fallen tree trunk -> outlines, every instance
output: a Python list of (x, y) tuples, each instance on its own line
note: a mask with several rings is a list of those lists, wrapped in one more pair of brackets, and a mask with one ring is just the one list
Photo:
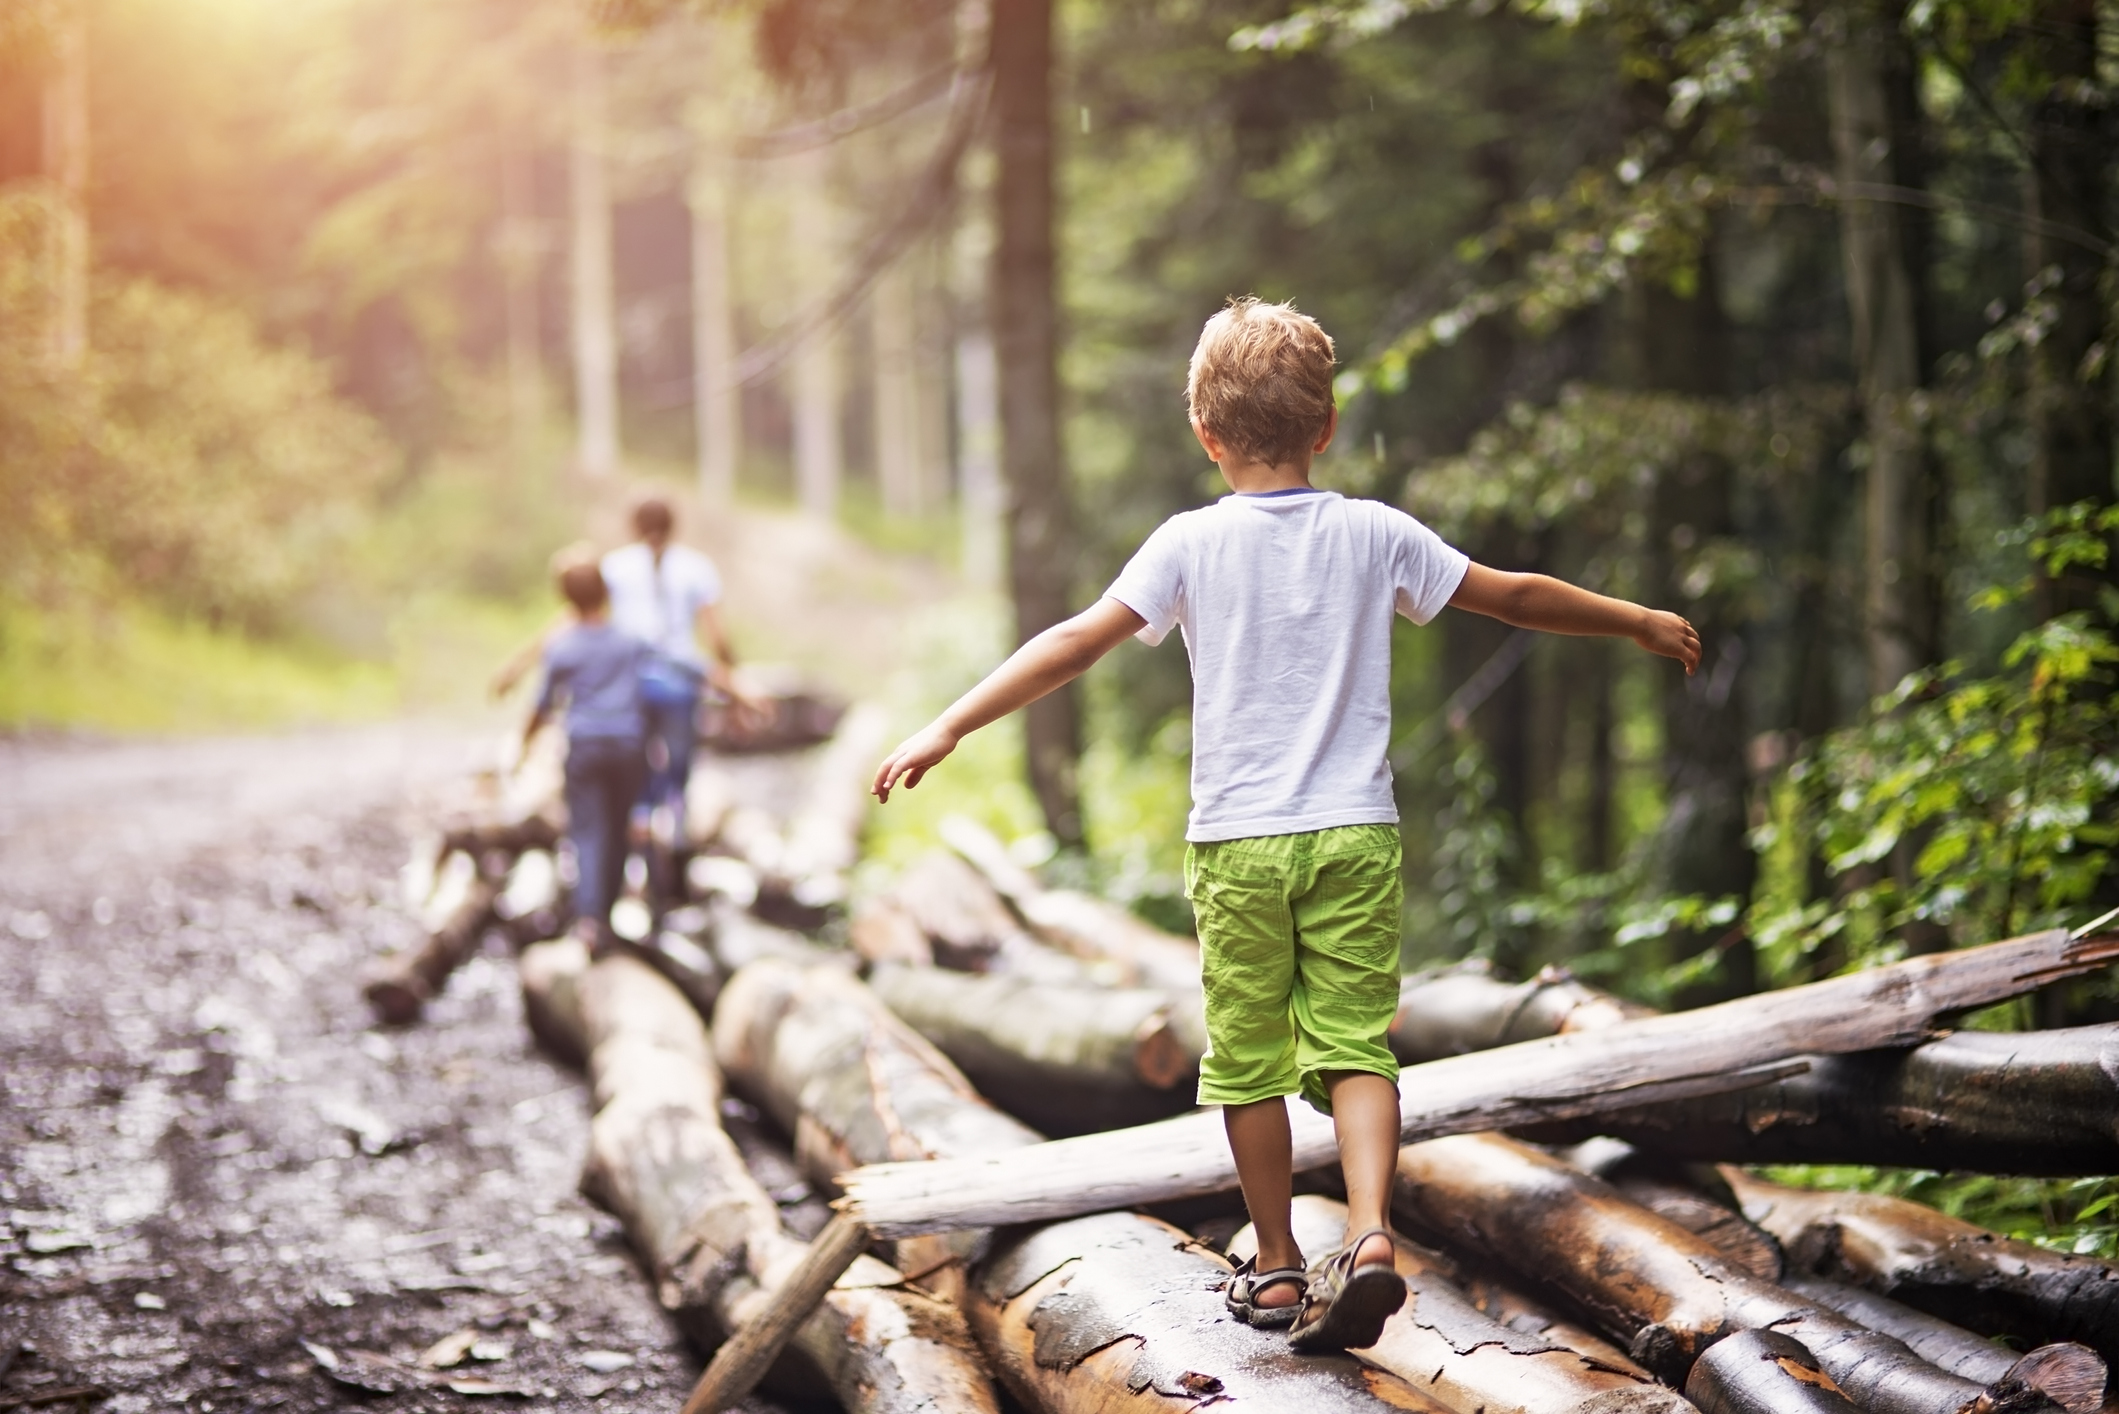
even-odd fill
[(1039, 954), (1046, 952), (1025, 930), (983, 877), (955, 855), (938, 849), (921, 857), (894, 883), (887, 896), (926, 937), (937, 966), (968, 972), (1033, 970), (1064, 978), (1076, 975), (1078, 968), (1039, 967)]
[(888, 965), (875, 968), (868, 981), (879, 1000), (956, 1063), (983, 1096), (1046, 1134), (1082, 1134), (1166, 1116), (1191, 1108), (1198, 1058), (1174, 1032), (1167, 995), (1156, 990), (1050, 986), (1021, 976), (975, 976), (928, 967)]
[(1670, 1383), (1682, 1385), (1695, 1360), (1714, 1343), (1738, 1331), (1776, 1330), (1801, 1342), (1847, 1397), (1868, 1414), (1949, 1414), (1958, 1411), (2043, 1408), (2045, 1395), (2016, 1385), (1990, 1386), (1946, 1373), (1923, 1361), (1902, 1343), (1736, 1268), (1696, 1235), (1625, 1199), (1607, 1183), (1530, 1147), (1498, 1135), (1460, 1135), (1405, 1147), (1400, 1154), (1395, 1207), (1419, 1227), (1490, 1254), (1529, 1279), (1554, 1287), (1630, 1339), (1633, 1358)]
[(1567, 1348), (1604, 1368), (1652, 1380), (1648, 1371), (1615, 1345), (1590, 1328), (1564, 1316), (1526, 1294), (1482, 1264), (1459, 1268), (1459, 1285), (1477, 1309), (1504, 1326)]
[(2088, 1346), (2109, 1362), (2119, 1358), (2119, 1269), (2087, 1257), (2059, 1253), (2004, 1237), (1915, 1203), (1878, 1194), (1810, 1191), (1786, 1188), (1728, 1169), (1724, 1173), (1748, 1217), (1780, 1240), (1794, 1268), (1845, 1279), (1982, 1334), (2005, 1335), (2032, 1342), (2070, 1339)]
[(422, 944), (381, 960), (362, 991), (380, 1021), (398, 1026), (417, 1020), (427, 1002), (439, 995), (450, 974), (476, 951), (487, 928), (495, 922), (494, 906), (502, 888), (502, 880), (481, 867), (447, 920), (430, 932)]
[(2092, 1414), (2103, 1406), (2107, 1372), (2104, 1361), (2084, 1345), (2065, 1343), (2043, 1346), (2023, 1356), (1971, 1332), (1866, 1289), (1825, 1278), (1797, 1275), (1785, 1281), (1788, 1288), (1865, 1326), (1901, 1340), (1920, 1357), (1939, 1368), (1983, 1384), (2013, 1380), (2045, 1390), (2068, 1414)]
[(1438, 972), (1411, 975), (1402, 981), (1399, 1007), (1389, 1031), (1390, 1047), (1402, 1062), (1417, 1063), (1537, 1038), (1605, 1027), (1652, 1014), (1652, 1010), (1580, 982), (1564, 970), (1548, 968), (1525, 982), (1507, 983), (1495, 978), (1485, 962), (1474, 962)]
[(571, 902), (560, 883), (556, 859), (549, 849), (532, 849), (518, 855), (507, 872), (506, 881), (494, 903), (495, 918), (517, 952), (531, 944), (558, 937), (572, 922)]
[[(1376, 1345), (1354, 1352), (1363, 1362), (1395, 1374), (1460, 1414), (1692, 1414), (1685, 1401), (1627, 1361), (1615, 1366), (1589, 1359), (1560, 1343), (1504, 1324), (1478, 1309), (1456, 1284), (1449, 1260), (1395, 1236), (1397, 1269), (1409, 1287), (1408, 1301), (1389, 1321)], [(1345, 1239), (1346, 1205), (1314, 1194), (1295, 1198), (1293, 1213), (1296, 1240), (1304, 1253), (1314, 1260), (1339, 1247)], [(1229, 1245), (1232, 1258), (1256, 1255), (1254, 1230), (1245, 1227)]]
[[(718, 1120), (720, 1084), (705, 1026), (685, 998), (651, 969), (628, 957), (588, 966), (585, 949), (572, 939), (532, 948), (523, 961), (525, 993), (532, 1016), (588, 1061), (597, 1106), (584, 1185), (619, 1216), (655, 1280), (660, 1301), (694, 1337), (709, 1345), (728, 1337), (771, 1305), (774, 1292), (802, 1263), (808, 1246), (784, 1231), (775, 1201), (755, 1182)], [(829, 1392), (854, 1414), (922, 1414), (942, 1410), (995, 1414), (996, 1398), (959, 1312), (906, 1286), (899, 1273), (873, 1258), (859, 1257), (793, 1336), (791, 1368), (780, 1371), (781, 1384), (797, 1393)]]
[(1819, 1363), (1801, 1343), (1777, 1331), (1741, 1331), (1714, 1345), (1696, 1362), (1686, 1384), (1686, 1392), (1704, 1414), (1856, 1414), (1857, 1407), (1820, 1368)]
[(1848, 1163), (2031, 1175), (2097, 1175), (2119, 1171), (2119, 1024), (2020, 1034), (1959, 1032), (1904, 1051), (1873, 1052), (1818, 1059), (1807, 1072), (1740, 1091), (1624, 1110), (1605, 1116), (1524, 1130), (1524, 1136), (1541, 1142), (1571, 1142), (1594, 1133), (1614, 1135), (1649, 1151), (1686, 1159), (1748, 1163)]
[[(1943, 1013), (1997, 1001), (2103, 965), (2119, 954), (2119, 936), (2074, 939), (2054, 930), (1975, 949), (1913, 958), (1887, 967), (1668, 1016), (1652, 1017), (1407, 1068), (1400, 1080), (1402, 1135), (1410, 1140), (1603, 1113), (1640, 1103), (1738, 1088), (1808, 1052), (1842, 1052), (1912, 1042)], [(1029, 1150), (957, 1162), (873, 1165), (844, 1177), (849, 1212), (881, 1235), (895, 1236), (1054, 1218), (1235, 1188), (1235, 1176), (1218, 1116), (1203, 1112), (1132, 1129), (1060, 1140)], [(1321, 1167), (1337, 1154), (1330, 1122), (1298, 1106), (1291, 1113), (1296, 1169)]]
[(1455, 1413), (1405, 1381), (1343, 1355), (1297, 1355), (1277, 1336), (1255, 1331), (1228, 1318), (1219, 1288), (1230, 1267), (1176, 1229), (1139, 1213), (1108, 1213), (1005, 1235), (976, 1272), (963, 1299), (971, 1326), (1001, 1379), (1036, 1414), (1161, 1414), (1206, 1403), (1320, 1414), (1385, 1414), (1386, 1410)]

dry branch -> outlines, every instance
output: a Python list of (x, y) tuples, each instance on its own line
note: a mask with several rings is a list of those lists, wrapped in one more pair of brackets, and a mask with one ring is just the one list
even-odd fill
[(1007, 1235), (981, 1266), (965, 1296), (966, 1315), (1004, 1383), (1036, 1414), (1163, 1414), (1204, 1404), (1321, 1414), (1381, 1414), (1390, 1410), (1451, 1414), (1455, 1412), (1390, 1373), (1365, 1368), (1350, 1356), (1296, 1356), (1282, 1337), (1253, 1330), (1228, 1318), (1219, 1289), (1229, 1265), (1165, 1223), (1135, 1213), (1108, 1213)]
[[(690, 1332), (708, 1344), (763, 1322), (781, 1288), (827, 1259), (838, 1264), (816, 1289), (794, 1293), (799, 1327), (772, 1331), (797, 1357), (780, 1376), (795, 1391), (831, 1392), (848, 1411), (884, 1414), (942, 1410), (992, 1414), (995, 1397), (960, 1316), (953, 1308), (906, 1287), (897, 1271), (842, 1245), (816, 1253), (783, 1229), (776, 1204), (754, 1180), (718, 1120), (720, 1080), (705, 1027), (686, 999), (654, 971), (628, 957), (588, 966), (585, 950), (571, 939), (531, 948), (522, 961), (526, 1000), (540, 1028), (588, 1059), (597, 1105), (584, 1184), (616, 1212), (655, 1278), (660, 1299)], [(780, 1347), (776, 1344), (742, 1371), (754, 1380)]]
[(1845, 1279), (1972, 1330), (2035, 1342), (2070, 1340), (2089, 1346), (2109, 1362), (2119, 1357), (2119, 1269), (2087, 1257), (2059, 1253), (2006, 1238), (1912, 1202), (1877, 1194), (1804, 1191), (1772, 1185), (1732, 1169), (1724, 1171), (1747, 1216), (1781, 1241), (1793, 1268)]
[(1591, 1122), (1573, 1122), (1526, 1131), (1526, 1138), (1563, 1143), (1595, 1133), (1615, 1135), (1646, 1149), (1680, 1158), (1729, 1162), (1852, 1163), (2037, 1175), (2094, 1175), (2119, 1171), (2119, 1024), (2021, 1034), (1959, 1032), (1905, 1051), (1867, 1053), (1820, 1059), (1805, 1073), (1732, 1093), (1622, 1111)]
[[(1766, 1078), (1758, 1072), (1811, 1052), (1833, 1053), (1905, 1044), (1920, 1038), (1939, 1015), (2003, 999), (2093, 969), (2119, 955), (2119, 936), (2075, 940), (2055, 930), (1970, 950), (1920, 957), (1874, 970), (1668, 1016), (1652, 1017), (1410, 1067), (1401, 1078), (1402, 1134), (1409, 1140), (1598, 1114), (1642, 1103), (1737, 1088)], [(958, 1162), (874, 1165), (844, 1177), (850, 1212), (880, 1234), (894, 1236), (1053, 1218), (1227, 1190), (1236, 1182), (1218, 1116), (1199, 1113), (1132, 1129), (1060, 1140), (1029, 1150)], [(1319, 1168), (1337, 1152), (1329, 1122), (1297, 1106), (1292, 1114), (1296, 1168)]]
[(1464, 1135), (1408, 1146), (1400, 1154), (1396, 1208), (1422, 1229), (1490, 1254), (1528, 1278), (1553, 1287), (1631, 1341), (1633, 1358), (1673, 1384), (1680, 1384), (1706, 1348), (1737, 1331), (1775, 1330), (1799, 1340), (1849, 1399), (1869, 1414), (1949, 1414), (1953, 1411), (2040, 1408), (2045, 1397), (2017, 1386), (1993, 1387), (1942, 1372), (1897, 1341), (1730, 1265), (1704, 1240), (1624, 1198), (1607, 1183), (1530, 1147), (1497, 1135)]

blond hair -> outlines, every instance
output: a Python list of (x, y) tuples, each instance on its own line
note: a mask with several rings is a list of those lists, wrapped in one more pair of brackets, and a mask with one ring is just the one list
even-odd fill
[(1251, 295), (1233, 299), (1206, 322), (1189, 364), (1186, 397), (1191, 417), (1237, 452), (1277, 466), (1307, 458), (1333, 414), (1333, 341), (1313, 318), (1298, 312), (1292, 303), (1266, 303)]

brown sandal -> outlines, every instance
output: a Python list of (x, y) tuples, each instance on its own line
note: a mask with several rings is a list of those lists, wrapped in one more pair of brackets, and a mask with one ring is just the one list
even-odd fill
[[(1225, 1303), (1230, 1312), (1245, 1324), (1261, 1329), (1282, 1329), (1293, 1323), (1302, 1308), (1308, 1288), (1308, 1280), (1303, 1270), (1291, 1267), (1258, 1272), (1253, 1258), (1244, 1258), (1236, 1267), (1227, 1285)], [(1259, 1304), (1256, 1298), (1266, 1287), (1290, 1282), (1297, 1287), (1299, 1299), (1284, 1306), (1267, 1306)]]
[(1407, 1285), (1391, 1263), (1353, 1264), (1362, 1246), (1373, 1236), (1391, 1240), (1389, 1229), (1376, 1227), (1354, 1236), (1341, 1249), (1311, 1267), (1301, 1312), (1289, 1332), (1289, 1344), (1298, 1351), (1310, 1353), (1366, 1348), (1380, 1339), (1386, 1320), (1405, 1303)]

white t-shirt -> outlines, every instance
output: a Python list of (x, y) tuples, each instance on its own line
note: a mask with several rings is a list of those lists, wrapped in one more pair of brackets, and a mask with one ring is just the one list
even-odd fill
[(1182, 625), (1194, 682), (1191, 841), (1208, 842), (1398, 820), (1387, 756), (1391, 731), (1390, 638), (1393, 612), (1425, 625), (1450, 601), (1471, 562), (1413, 517), (1382, 503), (1307, 491), (1227, 496), (1211, 506), (1174, 516), (1151, 534), (1106, 593), (1147, 620), (1138, 637), (1159, 644), (1173, 624)]
[(659, 566), (646, 543), (634, 542), (606, 554), (599, 563), (610, 595), (612, 622), (620, 629), (643, 640), (663, 655), (702, 668), (705, 661), (693, 630), (698, 609), (720, 602), (722, 583), (713, 562), (698, 551), (674, 543), (665, 547)]

